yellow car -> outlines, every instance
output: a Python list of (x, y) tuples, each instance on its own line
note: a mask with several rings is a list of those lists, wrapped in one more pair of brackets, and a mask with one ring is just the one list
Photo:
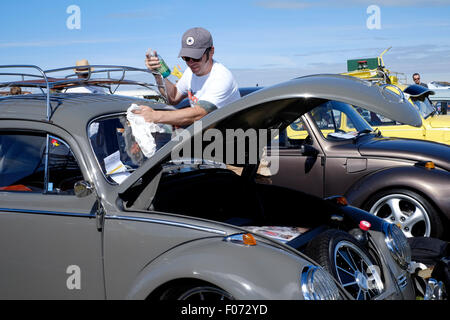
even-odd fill
[(448, 144), (450, 144), (450, 115), (440, 115), (429, 99), (429, 95), (434, 95), (434, 91), (418, 85), (403, 85), (398, 82), (398, 76), (392, 75), (389, 70), (385, 68), (382, 56), (388, 50), (387, 48), (378, 58), (349, 60), (347, 63), (349, 71), (343, 74), (386, 85), (389, 90), (394, 91), (398, 90), (394, 86), (398, 87), (403, 92), (405, 96), (416, 108), (422, 119), (422, 127), (414, 127), (402, 124), (372, 112), (357, 108), (360, 113), (373, 128), (378, 129), (382, 132), (383, 136), (419, 139), (433, 141)]

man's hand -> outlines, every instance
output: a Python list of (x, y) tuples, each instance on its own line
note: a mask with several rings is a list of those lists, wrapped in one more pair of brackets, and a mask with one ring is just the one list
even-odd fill
[(172, 125), (177, 126), (186, 126), (191, 124), (195, 121), (199, 120), (203, 117), (208, 113), (205, 109), (200, 106), (196, 105), (194, 107), (190, 107), (176, 110), (155, 110), (150, 107), (144, 105), (140, 105), (138, 109), (132, 110), (133, 113), (142, 116), (146, 122), (160, 123)]
[(153, 56), (151, 55), (152, 49), (149, 49), (149, 50), (146, 54), (145, 64), (147, 68), (151, 71), (155, 71), (159, 68), (161, 67), (159, 58), (158, 57), (156, 51), (153, 51)]
[(159, 111), (156, 111), (150, 107), (142, 105), (140, 105), (139, 108), (131, 111), (135, 114), (141, 115), (144, 119), (147, 122), (151, 122), (156, 123), (160, 122), (160, 120)]

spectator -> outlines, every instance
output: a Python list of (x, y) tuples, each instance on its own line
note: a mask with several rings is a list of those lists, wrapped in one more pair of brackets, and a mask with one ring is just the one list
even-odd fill
[[(87, 59), (83, 59), (76, 62), (76, 67), (74, 71), (77, 75), (79, 79), (84, 79), (89, 80), (92, 72), (95, 68), (89, 67), (89, 63)], [(106, 94), (104, 88), (97, 86), (89, 85), (81, 83), (75, 87), (70, 88), (65, 91), (67, 93), (87, 93)]]
[(415, 84), (420, 85), (424, 87), (428, 88), (428, 85), (424, 83), (420, 82), (420, 80), (421, 78), (419, 73), (414, 73), (413, 76), (413, 80)]
[(20, 87), (14, 86), (15, 87), (11, 87), (10, 90), (10, 95), (21, 95), (22, 93), (22, 91)]

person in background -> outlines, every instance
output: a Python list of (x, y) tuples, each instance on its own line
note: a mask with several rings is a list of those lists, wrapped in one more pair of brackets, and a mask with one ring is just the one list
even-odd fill
[[(237, 84), (231, 72), (223, 65), (219, 62), (213, 59), (215, 50), (210, 32), (203, 28), (198, 27), (187, 30), (183, 35), (179, 56), (186, 62), (187, 68), (183, 75), (175, 85), (166, 78), (162, 79), (160, 75), (155, 75), (156, 80), (160, 85), (164, 80), (169, 104), (176, 105), (188, 96), (191, 107), (169, 111), (155, 110), (147, 106), (142, 106), (132, 112), (142, 115), (147, 122), (162, 123), (177, 126), (187, 126), (200, 119), (209, 113), (239, 99), (240, 95)], [(150, 71), (156, 71), (161, 65), (155, 50), (152, 55), (147, 54), (145, 64)]]
[[(74, 71), (77, 75), (79, 79), (89, 79), (92, 72), (95, 68), (89, 67), (89, 63), (87, 59), (83, 59), (76, 62), (76, 67)], [(104, 88), (97, 86), (90, 85), (84, 84), (80, 84), (82, 85), (70, 88), (65, 91), (67, 93), (89, 93), (102, 94), (106, 94)]]
[(414, 73), (413, 76), (413, 80), (415, 84), (420, 85), (424, 87), (428, 88), (428, 85), (424, 83), (420, 82), (421, 78), (419, 73)]
[(22, 93), (22, 91), (20, 87), (14, 86), (15, 87), (11, 87), (10, 90), (10, 95), (21, 95)]

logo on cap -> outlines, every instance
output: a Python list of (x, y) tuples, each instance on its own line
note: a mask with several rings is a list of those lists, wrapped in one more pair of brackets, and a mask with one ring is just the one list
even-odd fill
[(189, 45), (193, 45), (195, 41), (193, 37), (188, 37), (186, 40), (186, 44)]

